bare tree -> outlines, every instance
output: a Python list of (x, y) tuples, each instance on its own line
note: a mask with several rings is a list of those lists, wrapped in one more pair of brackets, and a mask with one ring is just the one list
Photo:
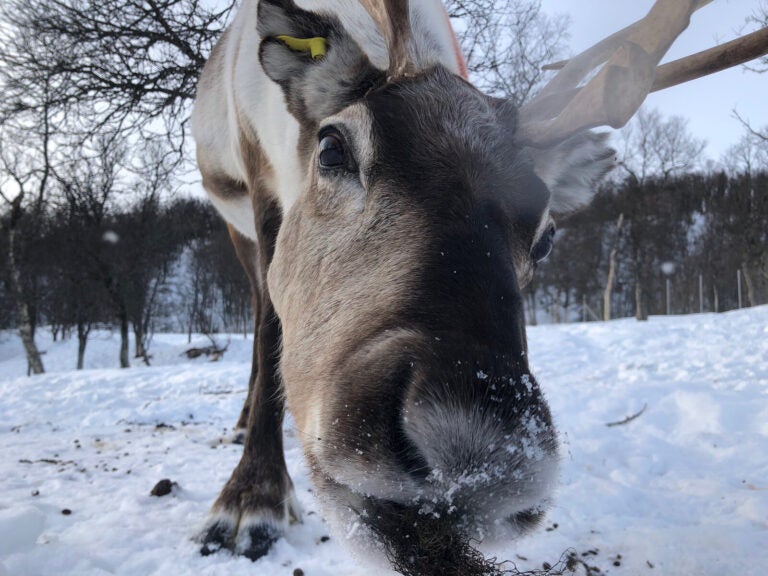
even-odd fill
[(530, 99), (540, 87), (545, 74), (542, 65), (561, 59), (567, 44), (569, 19), (564, 15), (548, 16), (542, 9), (540, 0), (446, 0), (446, 7), (455, 27), (467, 64), (471, 78), (477, 86), (489, 93), (511, 98), (518, 106)]
[[(753, 12), (747, 19), (746, 26), (751, 27), (763, 28), (768, 27), (768, 0), (760, 0)], [(761, 129), (756, 127), (750, 119), (743, 117), (737, 110), (733, 110), (733, 114), (736, 118), (753, 137), (763, 141), (768, 142), (768, 126), (765, 126)], [(763, 56), (762, 58), (744, 65), (744, 69), (761, 74), (768, 73), (768, 56)]]
[[(0, 102), (0, 125), (2, 129), (2, 191), (9, 215), (4, 224), (9, 291), (14, 301), (32, 372), (43, 370), (34, 342), (34, 317), (22, 295), (22, 266), (18, 259), (18, 228), (29, 210), (39, 214), (53, 171), (50, 151), (75, 143), (68, 153), (60, 156), (77, 157), (97, 136), (104, 145), (108, 140), (168, 138), (176, 152), (172, 163), (181, 161), (188, 105), (194, 94), (196, 80), (213, 43), (223, 27), (234, 1), (212, 11), (196, 0), (10, 0), (0, 4), (0, 87), (4, 95)], [(68, 184), (72, 187), (94, 186), (95, 174), (81, 171)], [(128, 310), (120, 311), (123, 342), (127, 341)], [(118, 285), (107, 286), (117, 307)], [(102, 276), (105, 282), (115, 280), (106, 266)], [(32, 138), (38, 153), (32, 161), (29, 151)], [(147, 322), (136, 322), (143, 336)], [(127, 353), (121, 355), (121, 364), (127, 366)], [(87, 338), (84, 325), (79, 327), (82, 338)], [(51, 127), (54, 117), (58, 128), (56, 135)], [(142, 354), (145, 338), (138, 339)], [(89, 159), (86, 153), (82, 159), (86, 164)]]
[(729, 147), (723, 155), (721, 162), (728, 172), (732, 174), (743, 173), (754, 174), (765, 169), (768, 164), (768, 138), (764, 138), (759, 134), (747, 128), (738, 143)]
[(39, 374), (44, 372), (41, 356), (34, 339), (34, 324), (35, 318), (23, 288), (24, 263), (19, 261), (18, 247), (22, 222), (25, 218), (39, 219), (43, 211), (53, 170), (51, 149), (53, 145), (54, 128), (50, 103), (51, 92), (47, 80), (35, 89), (42, 99), (41, 108), (34, 114), (26, 114), (13, 117), (0, 117), (0, 195), (8, 212), (2, 223), (6, 244), (5, 264), (8, 269), (8, 290), (14, 303), (18, 318), (19, 330), (31, 373)]
[(761, 129), (756, 128), (750, 120), (744, 117), (734, 108), (733, 113), (735, 117), (752, 137), (765, 143), (768, 143), (768, 126), (765, 126)]
[(0, 119), (28, 109), (39, 110), (42, 104), (38, 87), (43, 79), (56, 89), (46, 104), (70, 121), (70, 130), (86, 138), (99, 133), (134, 135), (141, 133), (143, 138), (168, 135), (179, 153), (183, 145), (189, 104), (194, 95), (196, 82), (213, 43), (220, 34), (235, 0), (224, 0), (220, 8), (210, 9), (200, 0), (5, 0), (0, 7), (3, 41), (0, 45), (0, 83), (4, 84), (4, 95), (0, 107)]
[(214, 317), (217, 306), (218, 292), (215, 283), (214, 273), (210, 261), (206, 261), (211, 251), (211, 245), (202, 240), (192, 243), (190, 252), (191, 292), (185, 304), (188, 321), (188, 341), (191, 342), (192, 332), (198, 332), (209, 336), (219, 331)]
[[(111, 229), (111, 213), (117, 196), (124, 192), (125, 186), (120, 176), (126, 161), (126, 148), (123, 143), (105, 135), (94, 141), (72, 149), (74, 153), (71, 160), (55, 172), (60, 193), (57, 209), (69, 211), (75, 229), (82, 233), (81, 238), (71, 240), (78, 253), (72, 267), (80, 270), (97, 281), (106, 292), (110, 307), (119, 324), (121, 337), (120, 356), (120, 367), (129, 368), (128, 349), (129, 317), (122, 286), (122, 280), (116, 270), (113, 245), (118, 239)], [(78, 321), (79, 353), (77, 366), (81, 366), (88, 335), (87, 318), (81, 317)], [(86, 295), (72, 295), (76, 299)]]
[(126, 299), (135, 339), (135, 356), (149, 365), (149, 342), (151, 338), (153, 315), (156, 309), (158, 297), (168, 272), (169, 262), (177, 250), (178, 240), (175, 236), (176, 232), (163, 222), (162, 205), (163, 198), (172, 196), (173, 185), (174, 157), (172, 150), (158, 142), (149, 142), (135, 160), (132, 170), (134, 174), (133, 193), (138, 199), (132, 210), (132, 225), (123, 232), (124, 241), (128, 243), (127, 253), (130, 270), (124, 281), (127, 287)]
[(657, 109), (641, 108), (635, 117), (621, 132), (621, 148), (619, 165), (641, 185), (651, 176), (667, 179), (673, 174), (694, 170), (698, 166), (706, 143), (690, 135), (687, 128), (688, 121), (680, 116), (672, 116), (665, 119)]
[(85, 354), (89, 336), (94, 325), (107, 316), (108, 304), (105, 300), (103, 286), (97, 274), (98, 270), (94, 265), (92, 246), (100, 241), (101, 231), (99, 221), (91, 217), (95, 211), (77, 195), (69, 193), (65, 199), (54, 194), (51, 202), (57, 206), (55, 210), (49, 211), (48, 220), (41, 248), (44, 252), (47, 285), (51, 288), (46, 294), (45, 317), (53, 333), (55, 325), (59, 327), (64, 339), (74, 328), (78, 342), (77, 369), (83, 369)]
[[(17, 234), (20, 221), (24, 215), (23, 201), (24, 197), (21, 193), (11, 200), (1, 191), (3, 198), (10, 204), (10, 214), (3, 224), (6, 229), (7, 245), (6, 264), (8, 268), (9, 292), (14, 301), (17, 315), (19, 332), (26, 354), (30, 373), (39, 374), (44, 372), (41, 356), (35, 342), (32, 315), (22, 290), (22, 273), (16, 256)], [(20, 187), (25, 183), (20, 179)]]

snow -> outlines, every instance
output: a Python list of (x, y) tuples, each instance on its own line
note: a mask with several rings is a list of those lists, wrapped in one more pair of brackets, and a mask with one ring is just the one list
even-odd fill
[[(763, 575), (768, 567), (768, 306), (721, 314), (654, 317), (644, 324), (629, 319), (610, 322), (533, 327), (529, 331), (530, 359), (549, 400), (563, 440), (561, 483), (544, 526), (529, 537), (487, 550), (500, 558), (513, 559), (521, 570), (555, 562), (569, 548), (607, 575)], [(235, 335), (222, 362), (182, 357), (186, 336), (158, 334), (153, 339), (153, 366), (119, 370), (116, 335), (100, 331), (88, 346), (85, 371), (75, 371), (76, 341), (52, 342), (46, 333), (38, 335), (48, 373), (28, 379), (21, 344), (13, 333), (0, 333), (0, 576), (99, 575), (289, 575), (299, 566), (307, 576), (346, 576), (376, 573), (356, 563), (335, 534), (328, 541), (290, 418), (286, 424), (287, 463), (305, 512), (305, 524), (293, 527), (266, 557), (256, 562), (222, 553), (202, 558), (193, 539), (205, 520), (206, 513), (239, 457), (241, 447), (221, 441), (235, 424), (246, 390), (252, 344)], [(179, 488), (166, 497), (150, 497), (151, 488), (164, 477), (179, 483)], [(607, 427), (646, 407), (644, 413), (626, 424)]]

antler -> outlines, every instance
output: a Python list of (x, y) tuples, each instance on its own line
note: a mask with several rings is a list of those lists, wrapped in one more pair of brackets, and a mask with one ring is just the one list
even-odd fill
[(762, 29), (726, 43), (668, 63), (658, 67), (656, 73), (656, 78), (650, 92), (657, 91), (708, 75), (752, 60), (768, 53), (768, 27)]
[[(751, 60), (768, 52), (768, 29), (764, 29), (728, 43), (657, 68), (659, 62), (674, 41), (689, 24), (691, 14), (713, 0), (658, 0), (643, 19), (612, 35), (568, 61), (549, 66), (562, 69), (532, 101), (521, 108), (520, 115), (522, 122), (518, 133), (521, 143), (541, 146), (562, 140), (578, 131), (599, 126), (623, 127), (638, 109), (649, 92), (668, 87)], [(603, 67), (583, 88), (577, 88), (586, 77), (603, 63)]]
[(411, 33), (409, 13), (409, 0), (359, 0), (368, 12), (385, 38), (389, 54), (389, 65), (388, 76), (393, 79), (407, 75), (413, 71), (413, 64), (410, 59), (408, 46), (411, 39)]

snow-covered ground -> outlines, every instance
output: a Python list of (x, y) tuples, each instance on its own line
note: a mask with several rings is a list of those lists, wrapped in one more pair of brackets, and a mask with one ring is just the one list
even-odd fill
[[(630, 321), (533, 327), (529, 333), (532, 364), (549, 399), (563, 439), (562, 484), (545, 525), (531, 536), (490, 551), (526, 570), (556, 561), (569, 547), (604, 574), (635, 576), (679, 575), (762, 576), (768, 571), (768, 306), (724, 314), (652, 318), (647, 324)], [(179, 335), (155, 335), (153, 366), (118, 370), (116, 337), (100, 332), (89, 345), (85, 371), (74, 371), (76, 342), (52, 343), (43, 332), (39, 337), (48, 373), (29, 379), (18, 337), (2, 332), (0, 346), (0, 576), (176, 575), (288, 575), (300, 567), (306, 576), (371, 575), (370, 569), (358, 565), (334, 537), (328, 541), (289, 418), (286, 428), (288, 462), (306, 517), (258, 563), (226, 554), (201, 557), (193, 540), (210, 506), (239, 457), (240, 447), (220, 442), (237, 418), (246, 390), (251, 344), (235, 335), (222, 362), (182, 358), (187, 339)], [(152, 497), (149, 490), (163, 477), (180, 485), (170, 497)], [(645, 413), (627, 424), (607, 427), (646, 406)]]

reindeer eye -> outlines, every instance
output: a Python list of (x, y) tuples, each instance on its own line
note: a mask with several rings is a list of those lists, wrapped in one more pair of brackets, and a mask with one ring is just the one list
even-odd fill
[(347, 154), (345, 145), (342, 136), (333, 130), (323, 130), (319, 136), (319, 146), (318, 159), (319, 167), (323, 169), (335, 169), (344, 168), (347, 164)]
[(532, 248), (530, 254), (532, 260), (536, 263), (538, 263), (545, 259), (550, 253), (553, 247), (555, 232), (555, 226), (550, 224), (550, 225), (538, 241)]

